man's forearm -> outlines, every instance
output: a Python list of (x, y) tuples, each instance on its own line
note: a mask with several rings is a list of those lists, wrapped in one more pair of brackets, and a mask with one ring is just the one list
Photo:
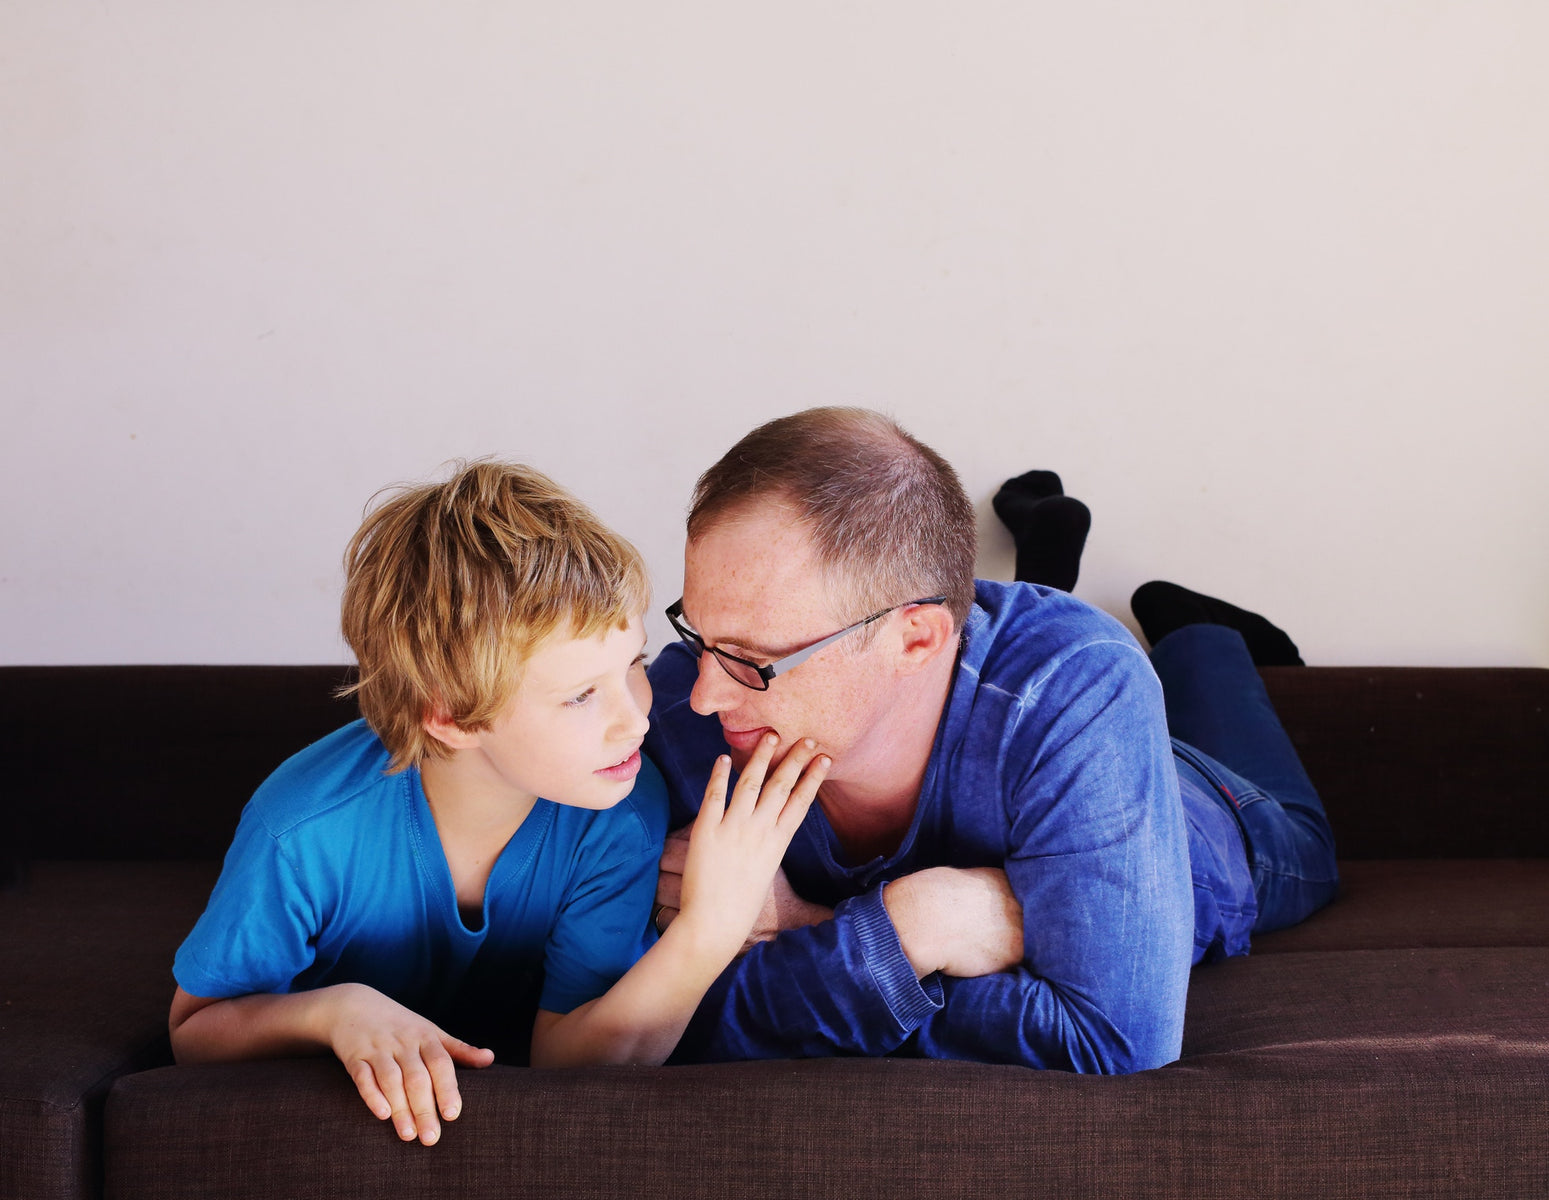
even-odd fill
[(720, 1061), (843, 1054), (878, 1056), (893, 1052), (908, 1038), (924, 1015), (940, 1005), (940, 988), (933, 978), (921, 983), (900, 946), (878, 892), (873, 891), (840, 903), (831, 920), (790, 930), (754, 947), (722, 974), (696, 1015), (679, 1058), (685, 1061)]

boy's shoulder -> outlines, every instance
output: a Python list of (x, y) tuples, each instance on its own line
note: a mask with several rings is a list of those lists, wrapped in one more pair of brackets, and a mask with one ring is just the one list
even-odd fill
[(391, 755), (364, 720), (358, 720), (331, 733), (285, 760), (256, 790), (249, 804), (250, 814), (260, 820), (273, 836), (282, 837), (297, 827), (331, 812), (346, 809), (366, 796), (397, 786), (404, 776), (386, 774)]

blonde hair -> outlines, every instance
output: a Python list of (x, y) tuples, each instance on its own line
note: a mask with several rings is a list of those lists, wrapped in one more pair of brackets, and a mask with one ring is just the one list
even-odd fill
[(772, 501), (787, 504), (806, 529), (832, 595), (858, 617), (917, 598), (940, 595), (960, 630), (973, 603), (977, 518), (955, 471), (945, 459), (884, 414), (862, 408), (822, 407), (775, 419), (751, 431), (699, 478), (686, 525), (690, 542), (753, 502)]
[(591, 511), (542, 473), (526, 466), (486, 460), (460, 464), (446, 482), (391, 489), (375, 498), (346, 552), (341, 628), (359, 663), (359, 678), (352, 688), (364, 717), (393, 756), (388, 770), (395, 772), (450, 751), (423, 728), (427, 716), (444, 716), (466, 730), (486, 730), (514, 691), (524, 659), (556, 632), (584, 638), (622, 627), (645, 610), (651, 592), (645, 565), (633, 545), (601, 524)]

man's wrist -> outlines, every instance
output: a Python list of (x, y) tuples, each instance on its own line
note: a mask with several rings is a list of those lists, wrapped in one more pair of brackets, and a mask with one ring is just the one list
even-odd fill
[(928, 916), (920, 902), (922, 898), (916, 875), (907, 875), (882, 885), (882, 903), (892, 923), (902, 949), (914, 970), (917, 978), (922, 979), (940, 969), (940, 960), (931, 943)]
[(896, 884), (889, 883), (876, 891), (865, 893), (843, 903), (837, 912), (853, 930), (872, 982), (906, 1037), (932, 1012), (940, 1008), (944, 998), (940, 981), (933, 970), (921, 975), (905, 950), (885, 902), (886, 893)]

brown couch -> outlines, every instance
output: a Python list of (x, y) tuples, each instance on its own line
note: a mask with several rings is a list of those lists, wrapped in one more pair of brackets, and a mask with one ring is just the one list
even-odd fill
[(339, 668), (0, 668), (8, 850), (0, 852), (0, 1195), (4, 1200), (407, 1195), (533, 1197), (997, 1196), (1549, 1196), (1549, 669), (1266, 669), (1268, 687), (1324, 796), (1342, 851), (1343, 895), (1304, 926), (1257, 939), (1252, 957), (1197, 969), (1191, 984), (1183, 1058), (1162, 1070), (1110, 1079), (959, 1062), (840, 1059), (671, 1068), (540, 1071), (505, 1065), (461, 1074), (466, 1110), (434, 1149), (403, 1144), (365, 1112), (341, 1068), (330, 1059), (173, 1068), (164, 1033), (172, 953), (202, 906), (245, 796), (282, 757), (354, 715), (331, 695)]

